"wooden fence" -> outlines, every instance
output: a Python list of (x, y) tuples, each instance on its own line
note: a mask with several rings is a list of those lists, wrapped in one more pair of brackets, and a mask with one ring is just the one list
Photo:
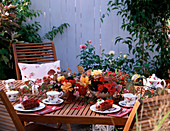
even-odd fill
[(32, 4), (31, 8), (35, 10), (41, 10), (43, 15), (33, 20), (39, 21), (42, 27), (39, 33), (42, 36), (50, 30), (53, 26), (57, 26), (57, 27), (63, 23), (67, 23), (71, 26), (66, 29), (62, 35), (58, 34), (53, 41), (55, 43), (56, 51), (57, 56), (58, 60), (61, 60), (61, 67), (66, 70), (68, 66), (70, 68), (74, 71), (77, 71), (77, 66), (80, 60), (75, 57), (80, 54), (80, 50), (79, 46), (84, 43), (88, 40), (91, 40), (96, 49), (96, 54), (100, 54), (102, 49), (105, 49), (105, 53), (107, 53), (111, 50), (114, 50), (116, 54), (115, 59), (119, 54), (120, 52), (127, 53), (128, 51), (127, 45), (121, 43), (116, 45), (115, 44), (115, 38), (120, 35), (125, 37), (129, 34), (120, 28), (122, 20), (119, 16), (116, 16), (116, 12), (111, 11), (110, 16), (105, 17), (103, 24), (100, 19), (103, 13), (106, 13), (108, 0), (32, 0)]

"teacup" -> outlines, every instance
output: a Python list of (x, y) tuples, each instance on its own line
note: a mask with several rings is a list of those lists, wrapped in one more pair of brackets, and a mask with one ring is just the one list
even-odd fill
[(6, 93), (10, 101), (16, 101), (18, 96), (18, 93), (20, 92), (16, 91), (7, 91)]
[(63, 94), (63, 92), (51, 91), (49, 91), (46, 93), (48, 101), (52, 103), (56, 103), (59, 99), (59, 96), (60, 98)]
[(131, 106), (135, 104), (137, 96), (132, 94), (133, 93), (125, 93), (124, 95), (123, 93), (124, 99), (124, 101), (127, 106)]
[(10, 91), (11, 88), (11, 90), (15, 89), (14, 83), (15, 79), (10, 79), (6, 80), (2, 81), (2, 82), (5, 86), (8, 91)]

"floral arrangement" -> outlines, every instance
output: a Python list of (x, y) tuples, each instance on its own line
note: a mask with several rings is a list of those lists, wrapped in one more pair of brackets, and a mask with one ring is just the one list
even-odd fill
[(61, 86), (61, 88), (65, 93), (69, 93), (70, 95), (70, 93), (77, 97), (81, 96), (85, 96), (87, 92), (87, 88), (89, 83), (88, 77), (84, 76), (86, 75), (76, 76), (75, 73), (65, 73), (64, 77), (63, 75), (58, 77), (57, 80)]
[(119, 93), (121, 90), (123, 85), (124, 87), (125, 83), (125, 82), (129, 76), (128, 74), (124, 73), (119, 70), (118, 70), (117, 74), (115, 71), (114, 73), (110, 71), (102, 72), (102, 70), (93, 70), (91, 73), (90, 79), (91, 79), (90, 89), (96, 91), (98, 91), (106, 93), (108, 92), (111, 96), (112, 95), (116, 92)]

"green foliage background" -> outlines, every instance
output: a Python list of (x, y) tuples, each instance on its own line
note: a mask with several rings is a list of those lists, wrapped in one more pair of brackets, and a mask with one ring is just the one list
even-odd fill
[[(134, 54), (132, 55), (136, 58), (130, 60), (129, 64), (133, 66), (132, 70), (140, 74), (144, 74), (146, 76), (153, 74), (151, 73), (156, 73), (158, 77), (165, 78), (169, 79), (169, 75), (168, 71), (170, 66), (170, 45), (170, 40), (167, 33), (169, 29), (167, 26), (168, 22), (166, 21), (170, 20), (170, 1), (168, 0), (110, 0), (108, 3), (107, 13), (103, 14), (101, 20), (103, 23), (103, 17), (104, 19), (105, 15), (110, 15), (111, 10), (112, 11), (116, 11), (117, 15), (121, 16), (123, 20), (122, 23), (121, 27), (123, 30), (127, 30), (129, 33), (129, 37), (126, 37), (125, 39), (120, 36), (116, 37), (116, 41), (115, 43), (116, 45), (119, 41), (120, 42), (127, 44), (129, 48), (129, 53)], [(151, 56), (152, 51), (155, 54), (153, 58)]]
[(33, 43), (37, 43), (41, 42), (45, 39), (48, 39), (52, 41), (55, 36), (59, 33), (62, 34), (64, 29), (68, 27), (69, 25), (68, 23), (64, 23), (59, 26), (60, 27), (53, 26), (51, 31), (47, 32), (44, 37), (40, 38), (42, 37), (38, 34), (38, 30), (42, 28), (39, 22), (36, 21), (31, 24), (26, 23), (27, 19), (30, 18), (31, 20), (35, 17), (39, 17), (41, 15), (41, 11), (39, 10), (35, 11), (35, 10), (30, 9), (31, 4), (31, 0), (0, 0), (0, 51), (0, 79), (3, 79), (16, 78), (14, 62), (13, 56), (12, 45), (14, 43), (26, 43), (24, 42)]

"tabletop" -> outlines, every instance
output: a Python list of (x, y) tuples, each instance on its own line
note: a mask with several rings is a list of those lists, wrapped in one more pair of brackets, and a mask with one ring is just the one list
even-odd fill
[[(83, 101), (84, 100), (80, 98), (79, 100), (74, 101), (70, 103), (63, 102), (63, 103), (58, 106), (63, 106), (63, 108), (55, 111), (48, 114), (41, 115), (33, 113), (27, 113), (17, 112), (18, 115), (22, 122), (23, 121), (30, 122), (30, 121), (34, 122), (51, 123), (61, 123), (80, 124), (94, 124), (113, 125), (118, 125), (123, 126), (125, 125), (128, 118), (128, 115), (125, 116), (120, 118), (109, 116), (105, 115), (107, 114), (96, 113), (90, 109), (91, 104), (84, 103)], [(46, 97), (44, 94), (40, 95), (35, 95), (27, 94), (28, 98), (37, 98), (41, 100), (45, 99)], [(14, 84), (16, 85), (14, 86), (18, 88), (23, 84), (21, 80), (17, 80)], [(5, 92), (6, 90), (3, 84), (2, 85), (2, 80), (0, 80), (0, 88), (2, 88)], [(74, 107), (78, 106), (76, 105), (83, 106), (83, 108), (79, 109), (75, 109)], [(14, 102), (11, 103), (14, 105), (15, 105), (19, 103), (19, 97), (18, 100)]]

